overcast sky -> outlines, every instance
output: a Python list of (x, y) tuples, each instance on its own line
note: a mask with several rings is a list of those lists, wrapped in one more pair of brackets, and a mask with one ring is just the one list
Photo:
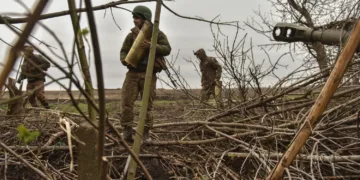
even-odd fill
[[(172, 48), (172, 52), (168, 59), (170, 59), (180, 52), (177, 60), (175, 66), (180, 68), (181, 74), (185, 77), (192, 88), (200, 88), (200, 79), (192, 64), (185, 61), (184, 58), (191, 59), (196, 62), (196, 57), (194, 57), (192, 51), (200, 48), (204, 48), (209, 56), (215, 56), (213, 49), (213, 39), (208, 23), (184, 19), (176, 16), (164, 8), (162, 8), (160, 23), (160, 28), (167, 36)], [(125, 37), (134, 26), (131, 13), (120, 9), (113, 9), (113, 14), (116, 22), (120, 26), (121, 31), (116, 25), (109, 9), (105, 10), (95, 11), (98, 34), (100, 39), (100, 47), (103, 65), (105, 80), (105, 87), (109, 89), (121, 88), (127, 69), (120, 63), (119, 56), (119, 51)], [(198, 17), (210, 20), (220, 14), (220, 20), (225, 21), (239, 21), (240, 26), (244, 26), (243, 22), (252, 17), (255, 17), (254, 10), (260, 9), (264, 12), (270, 12), (271, 8), (270, 4), (266, 1), (262, 0), (253, 0), (249, 1), (241, 0), (228, 0), (224, 1), (214, 0), (198, 0), (194, 1), (186, 0), (176, 0), (169, 2), (165, 1), (165, 4), (178, 13), (185, 16)], [(52, 29), (62, 42), (66, 49), (66, 53), (71, 54), (71, 49), (73, 37), (70, 15), (40, 21)], [(52, 36), (41, 27), (37, 26), (32, 35), (52, 46), (58, 48), (53, 50), (58, 54), (62, 55), (59, 46)], [(27, 12), (19, 4), (14, 1), (6, 0), (0, 7), (0, 14), (15, 17), (9, 12), (22, 13)], [(51, 12), (63, 11), (68, 9), (67, 1), (52, 0), (43, 14)], [(269, 40), (248, 29), (241, 30), (238, 36), (242, 36), (246, 33), (251, 37), (254, 45), (264, 44), (269, 43)], [(0, 25), (0, 38), (9, 43), (13, 44), (15, 41), (15, 35), (4, 25)], [(9, 46), (0, 41), (0, 59), (4, 64), (6, 57)], [(259, 47), (255, 47), (255, 58), (260, 61), (267, 56)], [(268, 53), (274, 62), (283, 53), (273, 50)], [(59, 77), (64, 76), (56, 68), (52, 67), (48, 72), (55, 77)], [(90, 65), (95, 88), (97, 88), (94, 66), (92, 56)], [(112, 0), (92, 0), (94, 6), (112, 2)], [(86, 13), (82, 13), (82, 19), (81, 24), (82, 28), (88, 27)], [(235, 29), (227, 27), (223, 31), (230, 37), (234, 36)], [(140, 3), (149, 7), (153, 12), (154, 19), (155, 2), (150, 3)], [(47, 90), (59, 90), (59, 86), (54, 83), (46, 87)], [(120, 7), (131, 10), (138, 4), (127, 4)], [(28, 7), (33, 7), (35, 0), (26, 0), (25, 3)], [(270, 79), (262, 83), (265, 85), (269, 85), (274, 82)], [(157, 88), (168, 88), (159, 82)], [(63, 65), (62, 60), (51, 55), (58, 62)], [(166, 79), (165, 72), (161, 72), (160, 76)], [(17, 27), (23, 28), (25, 24), (16, 24)], [(38, 46), (47, 52), (45, 45)], [(39, 42), (30, 37), (32, 42), (39, 44)], [(286, 58), (281, 62), (286, 65)], [(286, 70), (279, 73), (284, 75)], [(14, 71), (10, 76), (15, 77)]]

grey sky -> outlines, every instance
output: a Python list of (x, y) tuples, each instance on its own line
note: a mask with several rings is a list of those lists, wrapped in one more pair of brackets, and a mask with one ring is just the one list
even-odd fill
[[(200, 78), (197, 74), (192, 64), (186, 62), (184, 58), (196, 60), (191, 51), (201, 48), (208, 50), (212, 50), (213, 40), (208, 23), (184, 19), (174, 15), (163, 7), (160, 22), (160, 29), (167, 35), (172, 47), (172, 54), (166, 58), (170, 59), (180, 51), (180, 53), (175, 65), (181, 69), (181, 73), (185, 77), (192, 88), (200, 88)], [(112, 9), (115, 19), (121, 30), (115, 25), (109, 9), (95, 12), (96, 20), (100, 41), (100, 48), (101, 48), (106, 88), (121, 88), (127, 69), (119, 62), (119, 53), (123, 40), (133, 26), (132, 17), (131, 13), (118, 9)], [(254, 0), (250, 1), (240, 0), (228, 0), (224, 1), (212, 0), (199, 0), (193, 1), (178, 0), (170, 2), (165, 2), (169, 7), (179, 14), (192, 17), (197, 16), (210, 20), (219, 14), (222, 21), (238, 21), (242, 27), (244, 21), (254, 15), (254, 10), (259, 9), (265, 12), (270, 12), (271, 8), (270, 4), (266, 1), (262, 0)], [(66, 49), (68, 56), (71, 52), (73, 34), (69, 15), (55, 18), (41, 21), (43, 23), (54, 31), (61, 40)], [(57, 48), (56, 53), (61, 54), (59, 46), (49, 33), (45, 32), (44, 28), (38, 27), (32, 34), (41, 40)], [(25, 12), (21, 6), (14, 1), (6, 1), (0, 8), (1, 16), (10, 12), (23, 13)], [(52, 0), (44, 13), (54, 12), (67, 10), (67, 1)], [(251, 30), (247, 29), (244, 31), (240, 31), (239, 35), (242, 36), (247, 32), (252, 39), (254, 45), (269, 43), (268, 39), (258, 35)], [(14, 43), (15, 35), (4, 25), (0, 25), (0, 38), (10, 43)], [(3, 64), (5, 59), (8, 48), (9, 47), (0, 41), (0, 58)], [(267, 56), (259, 48), (255, 48), (255, 58), (260, 61)], [(55, 68), (50, 68), (48, 73), (59, 78), (62, 74)], [(96, 88), (96, 81), (93, 60), (91, 56), (91, 72), (93, 76), (94, 86)], [(81, 24), (82, 28), (88, 27), (87, 23), (86, 14), (82, 12), (82, 19)], [(274, 61), (282, 54), (273, 50), (269, 52), (271, 57)], [(93, 0), (93, 5), (100, 5), (113, 1), (111, 0)], [(150, 3), (140, 3), (149, 7), (153, 12), (154, 19), (155, 2)], [(224, 30), (230, 37), (234, 35), (234, 28), (224, 28)], [(121, 5), (121, 7), (131, 10), (138, 4)], [(52, 84), (45, 89), (52, 90), (58, 90), (60, 86)], [(26, 0), (25, 3), (30, 7), (34, 5), (35, 0)], [(295, 68), (295, 63), (282, 60), (282, 64), (293, 64), (292, 67)], [(274, 81), (270, 79), (263, 84), (268, 85)], [(213, 52), (207, 51), (208, 56), (215, 56)], [(161, 72), (160, 76), (166, 79), (165, 72)], [(167, 88), (158, 82), (158, 88)], [(16, 27), (23, 27), (25, 24), (17, 24)], [(47, 52), (46, 47), (42, 45), (40, 47)], [(39, 44), (38, 42), (31, 38), (32, 42)], [(282, 70), (279, 74), (283, 74), (287, 70)], [(61, 62), (62, 60), (54, 58), (56, 61)], [(10, 75), (15, 78), (15, 72)]]

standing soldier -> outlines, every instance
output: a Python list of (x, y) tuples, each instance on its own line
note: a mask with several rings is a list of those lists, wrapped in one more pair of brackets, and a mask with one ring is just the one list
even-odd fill
[(27, 79), (28, 82), (26, 91), (29, 93), (29, 91), (35, 90), (33, 93), (28, 96), (28, 99), (32, 107), (38, 107), (37, 102), (38, 99), (42, 105), (43, 106), (47, 109), (50, 109), (49, 105), (44, 94), (45, 71), (50, 67), (50, 63), (42, 56), (38, 54), (37, 55), (33, 54), (34, 49), (30, 46), (24, 46), (24, 61), (21, 67), (21, 72), (19, 77), (17, 81), (20, 84), (22, 80)]
[[(204, 101), (208, 101), (210, 97), (210, 95), (213, 95), (217, 105), (217, 107), (222, 108), (223, 108), (223, 104), (221, 96), (221, 92), (222, 84), (220, 80), (221, 79), (222, 67), (214, 57), (208, 57), (205, 52), (202, 48), (198, 50), (193, 54), (200, 60), (200, 68), (202, 76), (201, 77), (201, 83), (202, 87), (201, 92), (201, 100)], [(215, 90), (218, 89), (219, 91)]]
[[(128, 70), (125, 80), (122, 87), (121, 96), (121, 124), (124, 128), (124, 139), (129, 142), (133, 142), (132, 135), (132, 126), (134, 118), (134, 104), (137, 98), (139, 93), (142, 98), (144, 89), (145, 77), (149, 55), (150, 47), (150, 40), (144, 40), (141, 45), (141, 48), (145, 49), (145, 53), (136, 67), (134, 67), (127, 63), (125, 60), (139, 32), (143, 26), (146, 20), (151, 22), (152, 14), (151, 10), (145, 6), (138, 5), (134, 8), (132, 12), (133, 16), (133, 20), (135, 27), (131, 29), (131, 31), (126, 37), (123, 43), (122, 47), (120, 51), (120, 60), (123, 65), (127, 66)], [(156, 83), (157, 80), (156, 73), (161, 71), (162, 69), (158, 62), (159, 59), (163, 59), (163, 57), (169, 55), (171, 51), (171, 47), (166, 36), (162, 31), (158, 31), (158, 38), (156, 48), (156, 58), (153, 75), (151, 83), (149, 102), (147, 111), (145, 124), (143, 138), (146, 141), (152, 141), (149, 135), (149, 131), (153, 124), (153, 115), (152, 117), (153, 102), (155, 97)]]

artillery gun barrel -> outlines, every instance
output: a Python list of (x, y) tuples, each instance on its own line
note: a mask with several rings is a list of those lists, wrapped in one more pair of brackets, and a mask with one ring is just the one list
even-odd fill
[[(276, 41), (291, 42), (319, 42), (323, 44), (333, 46), (342, 44), (346, 42), (350, 34), (351, 33), (343, 30), (324, 29), (326, 30), (318, 30), (303, 26), (297, 25), (298, 24), (286, 23), (279, 23), (277, 24), (276, 24), (273, 30), (273, 36)], [(357, 52), (360, 52), (360, 44), (357, 49)]]

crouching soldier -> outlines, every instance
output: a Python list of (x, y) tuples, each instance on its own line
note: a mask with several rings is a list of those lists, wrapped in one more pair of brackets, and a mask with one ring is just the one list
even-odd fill
[[(221, 93), (222, 84), (220, 80), (221, 79), (222, 69), (221, 65), (218, 62), (215, 57), (208, 57), (205, 52), (202, 48), (198, 50), (193, 54), (200, 60), (201, 82), (201, 87), (202, 85), (201, 94), (201, 100), (204, 101), (208, 101), (210, 97), (212, 94), (216, 102), (218, 108), (224, 108), (222, 100)], [(218, 92), (215, 92), (217, 88)]]
[[(123, 135), (125, 140), (129, 142), (133, 142), (132, 135), (132, 128), (134, 117), (134, 104), (139, 94), (142, 97), (144, 89), (145, 78), (149, 55), (150, 49), (150, 41), (145, 39), (142, 43), (140, 49), (145, 50), (137, 65), (135, 66), (128, 64), (125, 60), (136, 39), (139, 32), (142, 28), (146, 20), (151, 22), (152, 14), (151, 10), (144, 6), (139, 5), (134, 8), (132, 12), (133, 16), (133, 20), (135, 27), (131, 29), (131, 31), (126, 37), (120, 51), (120, 60), (123, 65), (127, 66), (128, 70), (122, 87), (121, 94), (121, 124), (124, 128)], [(163, 68), (160, 62), (164, 62), (162, 57), (170, 55), (171, 47), (165, 34), (159, 30), (156, 48), (156, 57), (150, 90), (150, 94), (147, 111), (143, 136), (143, 140), (147, 141), (151, 141), (149, 131), (153, 124), (153, 117), (152, 112), (153, 106), (153, 102), (155, 98), (156, 82), (157, 80), (156, 73), (160, 72)]]
[(20, 84), (22, 80), (27, 79), (27, 86), (26, 90), (28, 94), (31, 90), (35, 90), (33, 93), (28, 96), (28, 100), (30, 103), (32, 107), (38, 107), (37, 102), (38, 99), (42, 105), (43, 106), (47, 109), (50, 109), (49, 105), (45, 96), (44, 88), (45, 76), (45, 72), (43, 71), (47, 71), (50, 66), (50, 63), (42, 56), (37, 54), (37, 55), (33, 54), (34, 49), (30, 46), (24, 46), (24, 61), (21, 67), (21, 72), (19, 77), (17, 81)]

